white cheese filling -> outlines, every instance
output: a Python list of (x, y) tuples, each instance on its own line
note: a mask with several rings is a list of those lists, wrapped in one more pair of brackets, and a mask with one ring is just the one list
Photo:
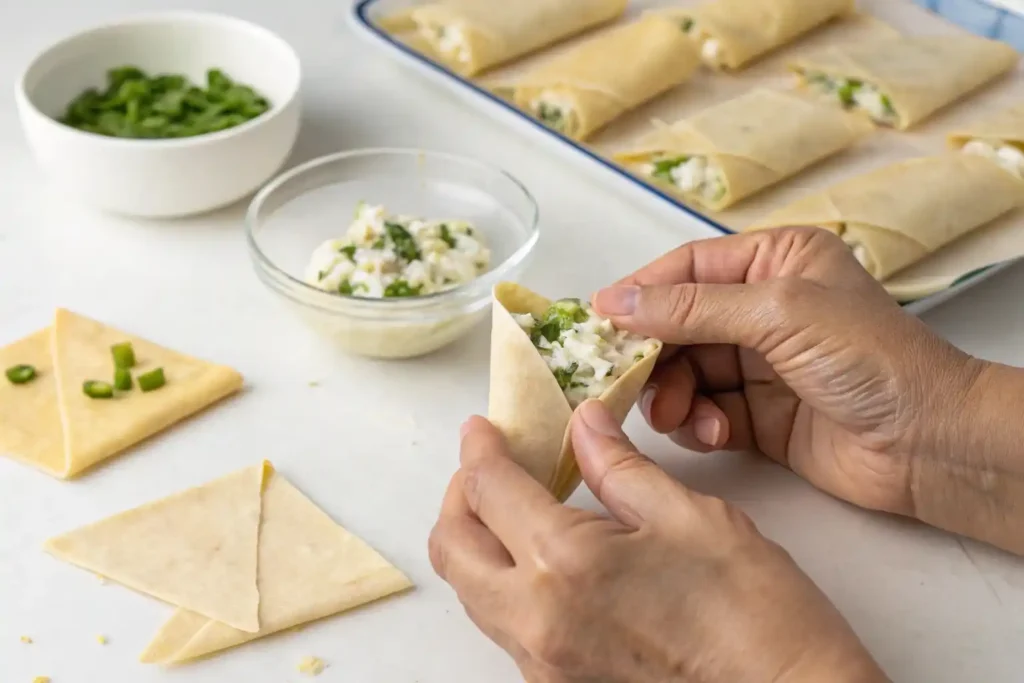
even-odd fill
[(657, 341), (614, 328), (611, 322), (596, 315), (588, 305), (575, 300), (558, 300), (540, 320), (529, 314), (515, 316), (517, 323), (527, 333), (553, 373), (573, 409), (589, 398), (598, 398), (639, 361), (658, 350)]
[(491, 253), (472, 226), (465, 221), (438, 221), (405, 216), (390, 216), (383, 207), (361, 204), (344, 238), (327, 240), (315, 250), (305, 273), (305, 279), (308, 284), (328, 292), (363, 298), (387, 298), (421, 296), (452, 289), (474, 280), (490, 267)]
[(563, 93), (553, 90), (543, 90), (530, 104), (531, 111), (540, 120), (554, 129), (570, 135), (575, 129), (575, 119), (574, 102)]
[(809, 85), (823, 93), (833, 96), (844, 108), (851, 109), (855, 108), (864, 111), (875, 121), (882, 124), (891, 126), (898, 123), (898, 117), (889, 97), (874, 86), (854, 79), (835, 78), (824, 74), (816, 73), (807, 73), (805, 77)]
[(704, 156), (691, 156), (669, 157), (655, 160), (643, 167), (642, 172), (649, 177), (671, 184), (683, 192), (698, 195), (708, 202), (717, 202), (726, 195), (727, 188), (722, 170)]
[(444, 55), (462, 64), (470, 63), (472, 57), (469, 42), (462, 26), (454, 24), (436, 25), (430, 28), (436, 40), (437, 49)]
[(719, 40), (708, 38), (703, 43), (701, 47), (701, 53), (703, 61), (707, 64), (716, 67), (721, 65), (720, 55), (721, 47)]
[(965, 153), (985, 157), (997, 163), (1004, 169), (1020, 178), (1024, 178), (1024, 151), (1012, 145), (997, 141), (975, 139), (966, 143), (961, 150)]

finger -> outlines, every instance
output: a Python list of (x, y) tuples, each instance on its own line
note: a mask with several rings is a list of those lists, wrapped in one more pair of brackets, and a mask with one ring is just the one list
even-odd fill
[(586, 484), (615, 518), (627, 526), (638, 529), (647, 524), (658, 524), (664, 517), (676, 514), (687, 493), (685, 489), (651, 461), (636, 451), (607, 407), (599, 401), (589, 400), (578, 408), (572, 422), (572, 437), (577, 459)]
[(755, 285), (723, 285), (689, 284), (641, 287), (611, 287), (596, 293), (595, 302), (597, 313), (610, 319), (617, 327), (673, 344), (687, 345), (702, 344), (734, 344), (768, 353), (786, 332), (800, 324), (801, 315), (806, 309), (806, 297), (813, 295), (813, 285), (804, 281), (776, 281)]
[(617, 284), (646, 286), (693, 282), (741, 283), (746, 281), (746, 274), (756, 256), (759, 242), (764, 239), (756, 233), (748, 235), (732, 235), (687, 243), (666, 254), (618, 282)]
[(508, 457), (503, 435), (484, 418), (472, 418), (467, 424), (461, 448), (461, 459), (465, 473), (463, 488), (468, 505), (518, 561), (534, 555), (538, 539), (570, 524), (568, 513), (548, 491)]
[[(746, 399), (742, 392), (727, 392), (706, 397), (701, 396), (692, 416), (669, 435), (673, 442), (689, 450), (700, 453), (706, 453), (723, 450), (729, 451), (748, 450), (757, 447)], [(708, 421), (715, 422), (714, 428)]]
[(511, 557), (501, 543), (471, 512), (463, 494), (464, 474), (460, 471), (453, 477), (445, 497), (441, 515), (430, 535), (428, 546), (431, 563), (436, 573), (453, 586), (460, 595), (479, 592), (481, 586), (486, 585), (508, 569), (515, 567)]
[(678, 356), (673, 362), (655, 369), (647, 385), (641, 393), (640, 402), (641, 411), (648, 423), (655, 432), (666, 435), (677, 429), (690, 414), (697, 389), (697, 382), (690, 360), (684, 356)]

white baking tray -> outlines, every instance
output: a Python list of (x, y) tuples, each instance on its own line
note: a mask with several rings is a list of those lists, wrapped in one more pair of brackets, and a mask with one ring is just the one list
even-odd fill
[[(476, 110), (483, 112), (522, 135), (539, 141), (568, 162), (607, 186), (624, 194), (637, 204), (670, 220), (678, 220), (681, 211), (708, 237), (729, 234), (732, 230), (654, 187), (640, 181), (581, 145), (542, 124), (486, 90), (427, 59), (394, 38), (378, 26), (380, 19), (397, 13), (419, 3), (412, 0), (357, 0), (348, 18), (357, 35), (384, 55), (409, 67), (420, 76), (442, 87)], [(1010, 261), (977, 271), (959, 280), (951, 287), (929, 297), (904, 305), (905, 309), (915, 314), (920, 314), (950, 299), (1013, 265), (1017, 261)], [(916, 0), (919, 4), (934, 8), (942, 5), (942, 0)]]

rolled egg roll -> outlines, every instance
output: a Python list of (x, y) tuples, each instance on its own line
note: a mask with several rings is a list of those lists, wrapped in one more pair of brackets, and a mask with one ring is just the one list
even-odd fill
[(693, 116), (670, 125), (662, 125), (632, 149), (615, 155), (615, 160), (636, 175), (691, 203), (713, 210), (722, 210), (851, 146), (875, 128), (866, 119), (792, 93), (766, 89), (756, 89), (742, 96), (708, 108)]
[(758, 230), (790, 226), (818, 226), (834, 232), (849, 245), (860, 262), (877, 279), (884, 280), (961, 237), (1024, 204), (1024, 181), (1005, 172), (995, 163), (979, 156), (951, 153), (940, 156), (903, 161), (850, 179), (819, 193), (813, 194), (784, 207), (747, 229)]
[(433, 54), (448, 67), (465, 76), (473, 76), (489, 68), (509, 62), (603, 23), (611, 21), (622, 15), (628, 0), (443, 0), (417, 7), (408, 15), (425, 40), (431, 45)]
[(587, 40), (529, 72), (511, 84), (512, 99), (517, 106), (551, 127), (576, 140), (585, 140), (616, 118), (690, 79), (699, 66), (699, 54), (696, 47), (674, 23), (659, 15), (648, 15), (628, 24), (614, 28)]
[(1024, 178), (1024, 104), (1019, 104), (977, 120), (949, 133), (948, 140), (951, 147), (965, 153), (983, 156), (992, 160), (1017, 177)]
[(926, 119), (941, 109), (955, 103), (973, 91), (1014, 68), (1020, 55), (1008, 44), (967, 34), (950, 34), (913, 37), (884, 38), (840, 46), (795, 61), (791, 66), (805, 86), (826, 96), (846, 108), (864, 111), (878, 123), (904, 130)]
[(773, 50), (783, 46), (834, 18), (852, 12), (854, 8), (854, 0), (713, 0), (690, 8), (662, 10), (677, 21), (682, 30), (700, 44), (703, 62), (717, 70), (735, 70), (743, 67)]

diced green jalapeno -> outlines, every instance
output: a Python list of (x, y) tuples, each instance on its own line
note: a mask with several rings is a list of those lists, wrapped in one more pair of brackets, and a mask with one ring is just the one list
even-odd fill
[(88, 380), (83, 383), (83, 393), (90, 398), (103, 400), (113, 398), (114, 394), (114, 386), (107, 382)]
[(140, 375), (137, 378), (139, 387), (143, 393), (154, 391), (162, 387), (166, 384), (166, 380), (164, 372), (162, 368), (158, 368)]
[(30, 365), (24, 364), (21, 364), (8, 368), (5, 372), (8, 381), (16, 385), (26, 384), (36, 378), (37, 374), (36, 368)]

